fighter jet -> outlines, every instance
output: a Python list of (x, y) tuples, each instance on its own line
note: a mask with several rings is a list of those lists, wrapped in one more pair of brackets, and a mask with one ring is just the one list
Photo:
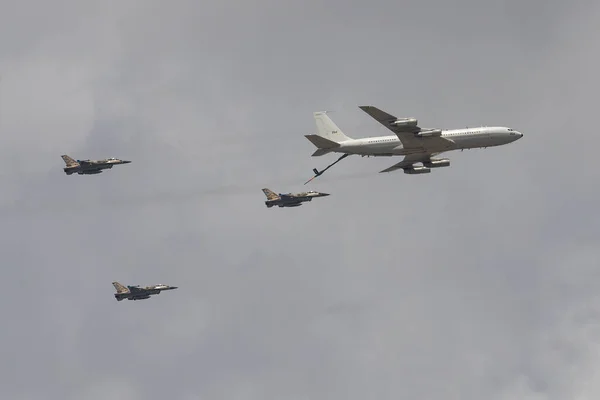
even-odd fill
[(111, 169), (114, 165), (127, 164), (132, 162), (114, 158), (110, 158), (102, 160), (75, 160), (67, 155), (63, 155), (61, 156), (67, 166), (63, 170), (68, 175), (75, 173), (80, 175), (95, 174), (101, 173), (103, 169)]
[(178, 288), (174, 286), (170, 286), (162, 284), (140, 288), (139, 286), (128, 286), (126, 287), (118, 282), (112, 282), (113, 285), (117, 291), (114, 295), (118, 302), (124, 299), (133, 300), (137, 300), (148, 299), (152, 295), (159, 294), (163, 290), (172, 290)]
[(305, 192), (293, 194), (292, 193), (284, 194), (276, 194), (268, 188), (263, 188), (262, 190), (267, 197), (267, 201), (265, 201), (266, 207), (270, 208), (276, 205), (280, 207), (294, 207), (301, 206), (303, 202), (312, 201), (312, 198), (329, 196), (329, 194), (312, 191)]

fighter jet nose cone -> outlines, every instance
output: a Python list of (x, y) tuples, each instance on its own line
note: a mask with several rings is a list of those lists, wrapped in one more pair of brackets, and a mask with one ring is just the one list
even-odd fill
[(171, 289), (178, 289), (178, 287), (172, 286)]
[(321, 196), (325, 197), (330, 195), (331, 194), (325, 193), (320, 193)]
[(127, 161), (123, 160), (122, 162), (123, 164), (127, 164), (131, 163), (131, 161)]

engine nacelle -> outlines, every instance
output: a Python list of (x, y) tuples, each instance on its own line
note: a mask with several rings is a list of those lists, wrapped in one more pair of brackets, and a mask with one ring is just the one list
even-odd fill
[(428, 168), (433, 168), (446, 167), (450, 165), (450, 160), (448, 159), (432, 159), (429, 161), (425, 161), (424, 160), (423, 165)]
[(404, 169), (404, 173), (407, 174), (417, 174), (430, 173), (431, 171), (430, 169), (426, 167), (422, 167), (418, 166), (419, 167), (408, 168)]
[(406, 127), (409, 126), (417, 126), (418, 121), (414, 118), (400, 118), (395, 121), (390, 123), (391, 125), (396, 126)]
[(442, 132), (442, 130), (440, 129), (431, 129), (429, 130), (423, 130), (417, 133), (415, 133), (416, 136), (421, 137), (437, 137), (441, 136)]

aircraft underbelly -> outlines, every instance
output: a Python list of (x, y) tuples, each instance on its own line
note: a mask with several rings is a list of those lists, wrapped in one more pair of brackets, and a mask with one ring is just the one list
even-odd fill
[(482, 135), (472, 136), (460, 137), (453, 139), (456, 142), (457, 148), (473, 148), (486, 147), (490, 146), (495, 145), (493, 138), (491, 138), (489, 134), (480, 134)]
[(394, 144), (370, 144), (372, 145), (355, 146), (349, 147), (347, 150), (348, 153), (362, 155), (402, 155), (404, 151), (402, 145)]
[(296, 202), (282, 202), (277, 205), (280, 207), (294, 207), (301, 206), (302, 204), (302, 202), (298, 202), (300, 201)]
[(348, 148), (347, 152), (362, 155), (368, 155), (395, 156), (393, 155), (403, 156), (428, 152), (429, 153), (435, 153), (447, 151), (454, 149), (457, 147), (454, 143), (445, 141), (441, 144), (434, 144), (426, 142), (416, 142), (413, 146), (405, 147), (400, 142), (392, 143), (375, 144), (352, 147)]
[(501, 137), (497, 137), (491, 136), (489, 142), (490, 142), (490, 146), (496, 146), (503, 145), (508, 143), (505, 139)]

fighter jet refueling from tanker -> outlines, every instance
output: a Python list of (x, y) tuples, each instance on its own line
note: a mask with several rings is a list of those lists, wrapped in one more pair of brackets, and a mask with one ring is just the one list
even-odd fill
[[(450, 159), (432, 157), (446, 151), (490, 147), (504, 145), (515, 141), (521, 138), (523, 134), (511, 128), (505, 127), (480, 127), (448, 130), (436, 129), (426, 129), (419, 127), (417, 119), (413, 118), (398, 118), (372, 106), (359, 106), (362, 110), (394, 133), (392, 136), (370, 137), (358, 139), (352, 139), (344, 134), (325, 112), (313, 112), (318, 133), (304, 136), (318, 148), (311, 156), (321, 156), (332, 152), (343, 154), (339, 159), (322, 171), (314, 169), (315, 175), (311, 180), (322, 174), (326, 170), (349, 155), (374, 156), (405, 156), (403, 160), (379, 172), (388, 172), (401, 169), (407, 174), (419, 174), (431, 172), (431, 168), (445, 167), (450, 165)], [(423, 166), (414, 166), (419, 162)]]
[(285, 207), (294, 207), (301, 206), (303, 202), (312, 201), (313, 197), (314, 198), (329, 196), (329, 194), (312, 191), (305, 192), (299, 193), (277, 194), (267, 188), (263, 188), (262, 190), (267, 198), (267, 201), (265, 201), (266, 206), (270, 208), (274, 206)]
[(61, 156), (67, 166), (63, 170), (68, 175), (75, 173), (79, 174), (79, 175), (96, 174), (102, 173), (102, 169), (111, 169), (114, 165), (127, 164), (132, 162), (114, 158), (110, 158), (102, 160), (75, 160), (66, 154)]

